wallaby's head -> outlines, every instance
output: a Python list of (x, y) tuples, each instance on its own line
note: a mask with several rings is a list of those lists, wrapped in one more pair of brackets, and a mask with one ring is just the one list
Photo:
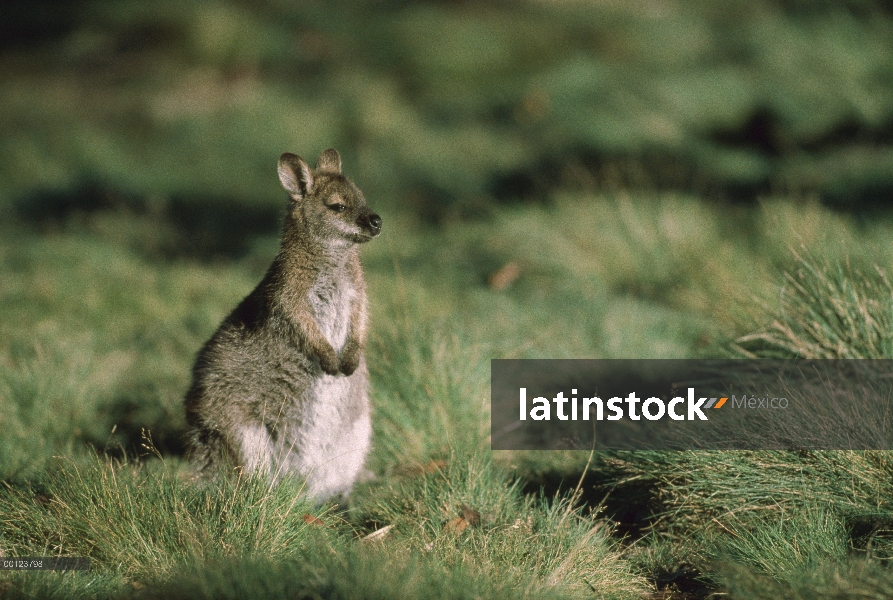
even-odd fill
[(311, 170), (307, 163), (300, 157), (290, 153), (283, 153), (279, 158), (278, 172), (281, 183), (290, 196), (289, 211), (286, 221), (298, 224), (305, 229), (304, 233), (327, 247), (344, 247), (368, 241), (381, 232), (381, 218), (369, 208), (363, 195), (357, 187), (341, 173), (341, 158), (335, 149), (329, 149), (320, 154), (315, 169)]

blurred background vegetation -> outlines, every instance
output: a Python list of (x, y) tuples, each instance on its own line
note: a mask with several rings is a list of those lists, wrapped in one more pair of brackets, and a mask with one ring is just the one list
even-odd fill
[(843, 209), (885, 203), (893, 187), (893, 26), (889, 5), (871, 0), (646, 1), (572, 0), (399, 2), (380, 0), (288, 2), (284, 0), (164, 2), (42, 0), (13, 4), (2, 26), (2, 156), (0, 191), (7, 203), (41, 192), (82, 191), (81, 201), (103, 189), (144, 198), (214, 199), (269, 206), (281, 196), (268, 166), (283, 147), (308, 154), (330, 146), (341, 149), (353, 174), (375, 200), (415, 210), (427, 219), (482, 213), (491, 200), (543, 200), (555, 188), (631, 185), (699, 191), (724, 200), (749, 200), (766, 193), (814, 194)]
[[(884, 453), (853, 460), (845, 455), (650, 455), (599, 458), (582, 497), (592, 506), (601, 502), (611, 481), (621, 486), (605, 510), (616, 525), (603, 530), (561, 502), (535, 497), (561, 492), (580, 479), (586, 456), (492, 456), (488, 443), (489, 358), (680, 358), (720, 355), (891, 358), (893, 228), (893, 3), (886, 0), (529, 0), (517, 1), (245, 0), (37, 0), (5, 4), (0, 37), (0, 487), (6, 514), (30, 515), (32, 505), (66, 501), (51, 522), (0, 516), (0, 551), (62, 549), (93, 554), (110, 590), (151, 571), (162, 578), (182, 560), (252, 553), (254, 505), (243, 507), (245, 526), (219, 547), (215, 500), (171, 483), (182, 470), (183, 399), (195, 353), (233, 306), (253, 288), (274, 255), (285, 197), (274, 172), (279, 153), (291, 150), (311, 160), (329, 146), (341, 151), (345, 168), (384, 219), (383, 236), (363, 249), (372, 310), (369, 356), (375, 411), (372, 466), (380, 483), (359, 491), (350, 527), (364, 534), (386, 523), (400, 523), (400, 547), (436, 557), (418, 568), (424, 580), (458, 585), (457, 563), (488, 579), (468, 584), (467, 593), (515, 597), (564, 585), (576, 595), (596, 589), (636, 598), (643, 589), (722, 586), (752, 597), (815, 597), (811, 588), (840, 575), (871, 583), (878, 599), (888, 597), (892, 579), (871, 565), (834, 562), (869, 546), (890, 557), (892, 466)], [(147, 567), (116, 561), (128, 549), (129, 529), (105, 545), (89, 536), (110, 524), (77, 497), (107, 494), (127, 515), (111, 522), (136, 531), (157, 517), (166, 534)], [(154, 446), (167, 461), (164, 477), (137, 473), (111, 485), (118, 467), (98, 466), (88, 447), (116, 457)], [(771, 520), (779, 506), (801, 511), (815, 498), (829, 504), (793, 528), (805, 543), (777, 564), (795, 566), (785, 575), (764, 566), (791, 533)], [(441, 528), (464, 505), (493, 507), (487, 531), (448, 538)], [(568, 568), (591, 543), (608, 552), (614, 575), (582, 575)], [(355, 554), (372, 583), (385, 563), (416, 573), (402, 549), (390, 556)], [(509, 576), (529, 533), (541, 552), (523, 555), (540, 570), (520, 584)], [(193, 544), (178, 533), (194, 501), (207, 508)], [(265, 497), (287, 531), (305, 526), (276, 497)], [(85, 478), (50, 474), (58, 454), (84, 467)], [(136, 489), (175, 507), (141, 514)], [(714, 569), (717, 556), (741, 556), (743, 568)], [(791, 579), (806, 547), (811, 574)], [(316, 557), (310, 568), (331, 572), (332, 559)], [(30, 578), (23, 595), (45, 592)]]

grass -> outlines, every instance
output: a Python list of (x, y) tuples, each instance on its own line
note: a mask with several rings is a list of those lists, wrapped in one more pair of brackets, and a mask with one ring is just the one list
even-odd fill
[(890, 358), (893, 354), (893, 340), (889, 334), (893, 327), (893, 290), (884, 268), (875, 264), (856, 269), (849, 262), (832, 264), (797, 256), (795, 271), (784, 273), (784, 285), (779, 295), (780, 300), (779, 315), (766, 328), (739, 338), (738, 343), (744, 353), (787, 358), (849, 359)]
[[(752, 354), (775, 355), (782, 342), (794, 344), (777, 331), (810, 331), (815, 339), (873, 356), (877, 339), (843, 323), (881, 323), (891, 298), (882, 280), (846, 279), (835, 265), (890, 260), (879, 241), (890, 228), (882, 219), (866, 226), (814, 204), (802, 204), (797, 220), (783, 201), (741, 208), (732, 222), (722, 208), (675, 194), (630, 197), (610, 194), (560, 196), (549, 206), (502, 207), (483, 223), (458, 222), (435, 228), (396, 216), (393, 229), (413, 234), (381, 239), (364, 251), (374, 316), (369, 351), (374, 386), (375, 434), (370, 464), (379, 479), (358, 489), (346, 514), (304, 504), (296, 487), (235, 479), (207, 489), (191, 484), (177, 446), (183, 426), (179, 397), (186, 385), (193, 352), (260, 273), (273, 243), (261, 240), (240, 260), (213, 263), (199, 257), (160, 258), (138, 235), (123, 244), (114, 222), (125, 228), (133, 215), (113, 211), (67, 220), (58, 231), (43, 235), (25, 220), (2, 239), (6, 347), (2, 359), (4, 437), (0, 449), (4, 486), (0, 491), (0, 549), (6, 555), (85, 555), (94, 561), (91, 573), (3, 573), (1, 586), (11, 597), (238, 597), (248, 587), (269, 598), (306, 594), (337, 598), (389, 596), (510, 597), (566, 596), (641, 597), (651, 590), (728, 589), (745, 596), (753, 589), (800, 589), (829, 584), (826, 569), (863, 578), (880, 591), (890, 581), (878, 567), (891, 553), (890, 462), (886, 453), (778, 452), (629, 453), (596, 455), (577, 497), (568, 496), (585, 469), (585, 456), (557, 453), (497, 453), (487, 450), (487, 359), (491, 356), (704, 356), (748, 345)], [(772, 284), (789, 280), (784, 271), (804, 273), (799, 290), (816, 290), (794, 302)], [(504, 288), (492, 287), (490, 275), (512, 261), (519, 266), (517, 279)], [(792, 230), (811, 244), (810, 260), (784, 252)], [(362, 542), (363, 537), (388, 525), (392, 529), (379, 542)], [(808, 329), (817, 314), (837, 328)], [(823, 243), (821, 232), (833, 224), (836, 243)], [(783, 299), (775, 314), (768, 311), (772, 297)], [(309, 524), (303, 515), (317, 516), (324, 525)], [(765, 325), (743, 336), (757, 319)]]
[(262, 551), (271, 558), (279, 557), (306, 541), (310, 527), (301, 517), (312, 509), (310, 503), (301, 499), (299, 485), (269, 486), (263, 481), (235, 478), (213, 488), (201, 489), (158, 462), (148, 462), (145, 468), (93, 457), (78, 464), (70, 462), (55, 466), (40, 483), (6, 488), (3, 500), (4, 534), (7, 551), (20, 555), (69, 555), (88, 556), (120, 573), (135, 577), (168, 573), (178, 561), (207, 560)]

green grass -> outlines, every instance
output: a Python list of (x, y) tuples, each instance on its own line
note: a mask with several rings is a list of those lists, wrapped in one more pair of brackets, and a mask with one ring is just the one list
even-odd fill
[(874, 263), (856, 269), (849, 261), (836, 263), (820, 262), (811, 257), (802, 258), (798, 256), (795, 270), (785, 273), (776, 317), (768, 326), (740, 338), (738, 344), (743, 354), (789, 358), (833, 359), (893, 358), (893, 290), (885, 269)]
[(312, 511), (310, 502), (301, 499), (299, 485), (270, 486), (263, 481), (237, 478), (203, 489), (158, 461), (150, 461), (143, 467), (113, 462), (94, 457), (55, 466), (37, 484), (5, 487), (3, 499), (4, 541), (8, 552), (18, 555), (60, 555), (87, 556), (116, 572), (133, 577), (167, 573), (179, 562), (262, 553), (271, 558), (278, 558), (304, 543), (310, 534), (310, 525), (302, 520), (302, 514)]
[[(435, 229), (395, 214), (389, 234), (364, 250), (373, 316), (369, 350), (375, 411), (372, 467), (379, 479), (357, 489), (345, 514), (304, 504), (296, 487), (235, 480), (202, 489), (191, 482), (177, 450), (183, 426), (180, 404), (194, 351), (261, 273), (274, 240), (259, 240), (243, 259), (219, 263), (185, 257), (161, 259), (139, 234), (123, 242), (119, 231), (141, 222), (128, 212), (99, 213), (44, 235), (22, 220), (1, 239), (4, 299), (1, 409), (5, 435), (0, 443), (0, 550), (7, 555), (85, 555), (94, 561), (91, 573), (2, 573), (2, 589), (13, 597), (238, 597), (248, 587), (269, 598), (308, 593), (326, 597), (444, 597), (641, 596), (653, 588), (763, 589), (799, 590), (832, 585), (824, 571), (851, 573), (881, 591), (890, 581), (877, 565), (893, 554), (891, 468), (887, 453), (699, 452), (596, 454), (575, 500), (568, 496), (585, 470), (586, 457), (570, 453), (491, 453), (488, 449), (488, 359), (493, 356), (705, 356), (726, 353), (759, 339), (749, 352), (774, 356), (776, 331), (811, 331), (815, 342), (842, 344), (863, 356), (876, 356), (878, 339), (859, 327), (806, 328), (804, 315), (823, 316), (828, 323), (883, 323), (890, 298), (882, 279), (846, 279), (847, 264), (891, 264), (881, 241), (892, 227), (881, 219), (867, 226), (810, 203), (795, 213), (781, 200), (739, 209), (732, 220), (723, 208), (679, 195), (570, 194), (549, 205), (499, 208), (486, 221), (450, 223)], [(488, 276), (510, 261), (520, 265), (518, 278), (502, 290), (488, 286)], [(777, 291), (787, 272), (802, 272), (799, 300)], [(794, 233), (816, 258), (802, 259), (784, 249)], [(389, 536), (373, 544), (360, 538), (387, 525)], [(456, 519), (478, 514), (480, 521), (457, 532)], [(304, 514), (319, 515), (325, 526), (306, 524)], [(121, 452), (142, 458), (117, 461)]]

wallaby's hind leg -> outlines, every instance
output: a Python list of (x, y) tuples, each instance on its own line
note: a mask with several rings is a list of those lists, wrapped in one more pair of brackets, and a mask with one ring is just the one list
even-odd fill
[(267, 428), (260, 424), (246, 424), (237, 427), (235, 434), (237, 439), (239, 464), (243, 466), (247, 472), (267, 475), (271, 474), (275, 462), (274, 457), (275, 450), (273, 441)]
[(220, 472), (219, 468), (228, 464), (227, 471), (238, 466), (244, 468), (246, 472), (270, 475), (274, 462), (274, 445), (268, 430), (263, 425), (242, 425), (236, 427), (234, 431), (224, 432), (216, 429), (212, 430), (207, 429), (200, 432), (191, 440), (191, 459), (198, 468), (198, 473), (204, 477), (212, 477)]

